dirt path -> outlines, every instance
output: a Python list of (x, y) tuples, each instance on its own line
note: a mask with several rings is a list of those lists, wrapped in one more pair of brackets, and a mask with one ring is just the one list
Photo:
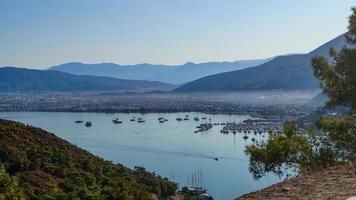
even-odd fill
[(353, 164), (349, 164), (330, 168), (320, 171), (308, 174), (277, 184), (271, 186), (262, 190), (245, 195), (235, 199), (238, 200), (258, 200), (262, 199), (285, 200), (289, 199), (298, 200), (345, 200), (349, 197), (356, 196), (356, 162)]

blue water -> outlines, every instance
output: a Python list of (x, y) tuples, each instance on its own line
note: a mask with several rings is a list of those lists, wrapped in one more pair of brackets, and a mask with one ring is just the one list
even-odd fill
[[(199, 113), (180, 113), (160, 114), (156, 113), (148, 114), (128, 114), (120, 113), (114, 114), (92, 113), (57, 113), (35, 112), (2, 112), (0, 117), (33, 125), (54, 133), (58, 136), (107, 160), (121, 163), (131, 168), (135, 166), (143, 166), (148, 170), (169, 178), (183, 186), (188, 184), (188, 178), (191, 185), (191, 177), (194, 173), (198, 174), (201, 170), (203, 175), (202, 180), (203, 184), (214, 198), (218, 200), (230, 200), (242, 195), (268, 186), (282, 180), (271, 173), (258, 180), (254, 180), (248, 169), (249, 162), (248, 157), (244, 152), (245, 145), (252, 144), (251, 140), (252, 136), (258, 141), (264, 140), (269, 136), (266, 134), (254, 136), (252, 133), (247, 141), (243, 139), (244, 134), (224, 135), (220, 133), (222, 126), (214, 126), (211, 130), (201, 133), (194, 133), (195, 127), (204, 121), (195, 122), (192, 117), (203, 117), (211, 118), (213, 122), (240, 122), (251, 117), (247, 115), (210, 115)], [(88, 128), (81, 124), (75, 124), (74, 120), (92, 121), (93, 126)], [(142, 117), (146, 123), (129, 122), (133, 116)], [(189, 115), (191, 120), (178, 122), (175, 118), (184, 116)], [(163, 123), (158, 123), (157, 117), (165, 117), (170, 121)], [(113, 124), (112, 120), (117, 117), (124, 122), (121, 124)], [(213, 158), (218, 157), (218, 162)]]

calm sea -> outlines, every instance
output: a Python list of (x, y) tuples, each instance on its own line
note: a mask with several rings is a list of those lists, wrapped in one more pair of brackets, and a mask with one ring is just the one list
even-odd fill
[[(18, 121), (36, 126), (56, 134), (56, 135), (105, 159), (121, 163), (131, 168), (135, 166), (142, 166), (147, 169), (178, 183), (182, 186), (190, 185), (194, 182), (204, 185), (216, 200), (229, 200), (242, 195), (265, 187), (280, 181), (280, 177), (270, 174), (258, 180), (254, 179), (248, 168), (249, 164), (248, 156), (244, 152), (245, 145), (252, 144), (252, 136), (258, 141), (264, 140), (269, 136), (265, 133), (260, 135), (250, 134), (247, 140), (243, 139), (244, 134), (232, 134), (224, 135), (220, 133), (222, 126), (215, 126), (208, 131), (200, 133), (193, 133), (198, 125), (203, 122), (202, 117), (206, 117), (206, 123), (210, 118), (213, 123), (230, 122), (240, 122), (251, 117), (247, 115), (210, 115), (199, 113), (179, 113), (161, 114), (157, 113), (145, 114), (132, 114), (120, 113), (114, 114), (92, 113), (58, 113), (36, 112), (0, 112), (0, 118)], [(132, 117), (141, 118), (146, 122), (140, 123), (130, 121)], [(176, 121), (177, 116), (183, 118), (189, 114), (189, 121)], [(161, 124), (157, 121), (160, 116), (169, 120)], [(92, 121), (92, 126), (88, 128), (84, 126), (85, 121)], [(117, 117), (123, 124), (115, 124), (111, 121)], [(83, 124), (75, 124), (75, 120), (84, 120)], [(194, 121), (193, 117), (198, 117), (201, 121)]]

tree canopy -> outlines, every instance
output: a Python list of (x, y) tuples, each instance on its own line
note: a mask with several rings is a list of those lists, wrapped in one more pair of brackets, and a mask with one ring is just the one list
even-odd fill
[(176, 184), (153, 173), (147, 172), (144, 168), (140, 167), (133, 170), (127, 168), (120, 164), (113, 164), (112, 162), (104, 160), (59, 138), (52, 134), (37, 128), (18, 123), (0, 119), (0, 200), (11, 199), (17, 200), (28, 199), (40, 200), (59, 199), (111, 200), (152, 199), (152, 194), (156, 194), (159, 199), (163, 199), (171, 195), (174, 195), (177, 188)]
[(356, 51), (355, 47), (356, 43), (356, 8), (352, 8), (353, 13), (349, 18), (349, 22), (348, 31), (345, 35), (347, 43), (345, 47), (338, 52), (332, 49), (330, 51), (331, 61), (324, 57), (319, 56), (312, 58), (312, 64), (314, 71), (314, 75), (320, 80), (320, 84), (324, 92), (328, 95), (329, 99), (327, 106), (331, 107), (339, 105), (350, 107), (354, 110), (356, 109)]
[(259, 178), (268, 172), (274, 172), (278, 174), (282, 174), (282, 167), (291, 167), (299, 169), (299, 172), (311, 171), (346, 162), (355, 160), (356, 156), (356, 116), (354, 113), (356, 107), (356, 13), (356, 8), (352, 8), (352, 13), (349, 20), (348, 32), (344, 35), (347, 43), (338, 53), (331, 48), (329, 52), (331, 59), (319, 56), (312, 59), (314, 74), (319, 80), (324, 93), (328, 94), (329, 100), (326, 107), (345, 106), (351, 108), (350, 115), (339, 117), (329, 117), (322, 116), (316, 119), (316, 126), (318, 130), (311, 130), (307, 133), (298, 131), (298, 128), (292, 123), (286, 123), (282, 132), (276, 134), (272, 134), (266, 142), (258, 143), (251, 145), (246, 148), (246, 153), (250, 155), (250, 171), (254, 173), (255, 178)]

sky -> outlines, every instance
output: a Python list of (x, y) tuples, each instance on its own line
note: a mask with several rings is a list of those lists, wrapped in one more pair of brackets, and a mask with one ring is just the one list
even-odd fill
[(182, 64), (190, 61), (198, 63), (213, 61), (232, 61), (244, 59), (266, 58), (273, 56), (291, 53), (306, 53), (326, 42), (347, 31), (347, 18), (351, 13), (350, 8), (356, 5), (356, 0), (271, 0), (267, 1), (257, 0), (0, 0), (0, 66), (14, 66), (34, 68), (44, 68), (72, 61), (91, 63), (111, 62), (121, 64), (151, 63), (156, 64)]

